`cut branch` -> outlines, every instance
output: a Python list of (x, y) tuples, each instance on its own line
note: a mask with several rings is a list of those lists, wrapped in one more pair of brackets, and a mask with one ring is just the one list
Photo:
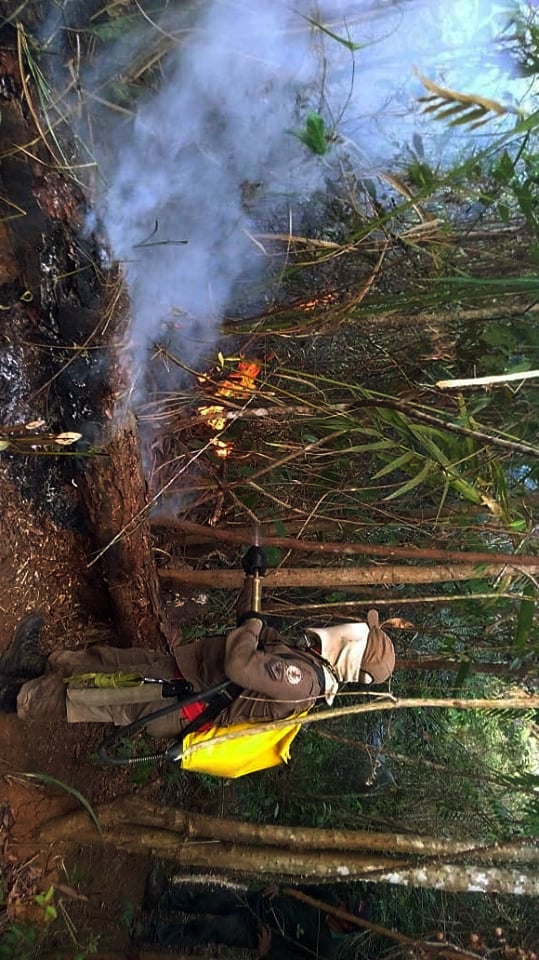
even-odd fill
[[(427, 567), (388, 565), (373, 565), (368, 567), (338, 568), (333, 567), (289, 568), (270, 569), (263, 580), (267, 589), (303, 587), (326, 588), (354, 587), (369, 584), (400, 585), (406, 583), (421, 583), (450, 582), (498, 577), (506, 569), (497, 564), (492, 564), (479, 568), (472, 564), (451, 564)], [(188, 586), (202, 586), (225, 589), (240, 589), (245, 578), (240, 570), (200, 570), (163, 568), (158, 571), (161, 581)], [(537, 559), (534, 572), (539, 573), (539, 559)], [(514, 563), (511, 570), (516, 571), (517, 567)], [(531, 572), (529, 566), (525, 572)]]
[[(448, 551), (432, 548), (419, 548), (411, 546), (397, 546), (362, 543), (340, 543), (332, 542), (324, 543), (283, 537), (263, 536), (263, 545), (280, 547), (303, 552), (347, 556), (361, 555), (420, 560), (433, 560), (445, 563), (503, 564), (510, 567), (538, 569), (539, 558), (535, 556), (524, 556), (492, 552), (464, 551)], [(245, 546), (246, 541), (243, 534), (221, 529), (217, 527), (212, 528), (183, 519), (172, 520), (161, 518), (155, 521), (154, 525), (211, 540), (216, 540)]]
[[(378, 833), (370, 831), (260, 824), (220, 818), (160, 805), (143, 799), (126, 797), (120, 802), (114, 801), (100, 805), (96, 810), (102, 830), (122, 830), (126, 824), (175, 834), (176, 838), (186, 844), (203, 840), (286, 848), (294, 850), (363, 851), (402, 856), (423, 857), (467, 857), (474, 862), (518, 863), (539, 863), (539, 849), (524, 839), (518, 844), (485, 844), (395, 833)], [(41, 840), (51, 841), (63, 839), (66, 835), (77, 836), (89, 822), (85, 811), (80, 810), (58, 817), (44, 824), (40, 833)]]
[(539, 378), (539, 370), (531, 370), (512, 373), (507, 373), (499, 375), (493, 375), (482, 377), (446, 380), (438, 381), (435, 385), (441, 389), (450, 389), (466, 387), (487, 386), (498, 384), (503, 384), (509, 382), (518, 382), (529, 379)]

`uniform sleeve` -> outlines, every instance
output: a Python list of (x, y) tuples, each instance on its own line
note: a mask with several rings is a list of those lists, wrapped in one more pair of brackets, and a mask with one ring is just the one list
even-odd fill
[(244, 614), (251, 610), (252, 603), (251, 596), (251, 586), (250, 582), (246, 577), (241, 588), (236, 601), (236, 622), (238, 623)]
[(258, 649), (258, 643), (263, 627), (262, 621), (253, 618), (229, 633), (226, 639), (224, 668), (227, 677), (244, 688), (255, 691), (271, 699), (289, 702), (293, 705), (299, 702), (316, 698), (323, 692), (316, 671), (304, 660), (290, 656), (284, 657), (275, 652)]

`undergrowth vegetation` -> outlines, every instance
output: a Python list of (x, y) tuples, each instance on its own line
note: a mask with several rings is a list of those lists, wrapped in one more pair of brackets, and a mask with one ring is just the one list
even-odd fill
[[(156, 391), (138, 412), (150, 434), (151, 491), (164, 513), (246, 532), (256, 525), (263, 534), (354, 544), (409, 545), (418, 551), (405, 573), (386, 581), (375, 573), (390, 563), (328, 553), (314, 563), (292, 547), (267, 550), (271, 566), (299, 566), (311, 579), (301, 590), (265, 591), (265, 613), (286, 620), (292, 633), (302, 622), (362, 617), (369, 603), (384, 612), (401, 661), (389, 691), (396, 697), (484, 697), (493, 701), (489, 711), (420, 709), (380, 715), (375, 722), (355, 717), (302, 730), (290, 767), (254, 777), (230, 791), (227, 802), (235, 815), (258, 822), (387, 830), (497, 843), (539, 834), (537, 713), (496, 711), (495, 701), (508, 691), (537, 692), (537, 567), (518, 566), (518, 556), (537, 557), (539, 481), (539, 279), (539, 105), (526, 112), (466, 90), (454, 90), (424, 78), (422, 105), (434, 123), (485, 129), (498, 117), (505, 124), (444, 169), (432, 161), (419, 134), (404, 146), (392, 169), (364, 175), (320, 96), (317, 110), (307, 109), (290, 135), (324, 164), (339, 156), (323, 191), (287, 199), (295, 217), (272, 216), (254, 203), (265, 184), (244, 183), (245, 209), (254, 221), (252, 242), (266, 259), (264, 281), (238, 283), (222, 324), (218, 351), (209, 349), (196, 371), (185, 362), (173, 331), (153, 346), (151, 367), (157, 384), (168, 369), (182, 372), (185, 390)], [(102, 105), (131, 123), (139, 102), (159, 85), (167, 69), (167, 55), (194, 31), (198, 3), (184, 5), (174, 31), (155, 28), (154, 18), (129, 2), (99, 4), (66, 33), (68, 50), (92, 62), (134, 26), (146, 28), (146, 42), (133, 43), (130, 59), (104, 77), (98, 94)], [(17, 11), (18, 50), (25, 80), (24, 96), (54, 163), (87, 189), (96, 175), (91, 125), (74, 137), (66, 132), (65, 91), (55, 89), (46, 40), (33, 33), (28, 3)], [(463, 931), (450, 921), (456, 906), (433, 892), (384, 893), (379, 920), (422, 936), (443, 912), (452, 936)], [(517, 7), (508, 13), (505, 46), (524, 74), (537, 81), (539, 36), (531, 5), (528, 21)], [(213, 633), (230, 625), (234, 613), (230, 597), (214, 589), (196, 628)], [(238, 565), (239, 552), (227, 549), (212, 557), (177, 547), (182, 560), (210, 569)], [(504, 554), (494, 571), (484, 559), (459, 577), (457, 563), (443, 564), (446, 551)], [(343, 566), (373, 575), (354, 587), (343, 587), (338, 578)], [(359, 69), (362, 50), (326, 29), (324, 41), (346, 46)], [(316, 587), (316, 563), (335, 572), (332, 590)], [(167, 803), (182, 791), (181, 777), (171, 777), (163, 789)], [(1, 436), (0, 448), (35, 443), (35, 437)], [(257, 370), (238, 378), (241, 362), (251, 362)], [(312, 19), (308, 28), (317, 43), (322, 26)], [(82, 93), (82, 79), (75, 71), (70, 88)], [(140, 767), (134, 779), (142, 787), (149, 770)], [(504, 906), (512, 924), (518, 910)], [(422, 549), (440, 551), (434, 561)]]

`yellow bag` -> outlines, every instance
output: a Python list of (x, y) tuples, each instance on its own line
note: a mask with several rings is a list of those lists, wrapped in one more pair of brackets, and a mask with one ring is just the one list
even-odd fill
[[(225, 727), (213, 726), (205, 731), (189, 733), (183, 740), (183, 748), (187, 755), (179, 759), (183, 769), (225, 778), (236, 778), (288, 762), (290, 755), (290, 746), (300, 729), (302, 724), (297, 720), (307, 714), (304, 712), (296, 717), (289, 725), (269, 730), (262, 729), (256, 733), (241, 736), (242, 732), (253, 728), (253, 723), (242, 723)], [(230, 740), (222, 739), (209, 744), (212, 739), (235, 733), (239, 735)], [(193, 752), (187, 752), (194, 747)]]

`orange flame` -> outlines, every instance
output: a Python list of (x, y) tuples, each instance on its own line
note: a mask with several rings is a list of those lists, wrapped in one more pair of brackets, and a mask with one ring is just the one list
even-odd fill
[[(235, 370), (230, 373), (227, 378), (215, 386), (208, 375), (203, 374), (196, 377), (201, 385), (207, 385), (208, 391), (216, 398), (221, 397), (226, 399), (243, 400), (247, 399), (256, 389), (255, 380), (261, 369), (261, 365), (253, 361), (240, 361)], [(222, 405), (215, 403), (201, 406), (197, 408), (199, 414), (210, 428), (217, 432), (223, 431), (226, 425), (225, 409)], [(234, 448), (232, 441), (224, 441), (217, 437), (209, 439), (217, 456), (222, 459), (229, 457)]]
[(261, 366), (255, 362), (241, 361), (227, 379), (224, 380), (217, 388), (216, 395), (230, 398), (247, 399), (252, 392), (256, 389), (255, 382), (256, 378), (260, 372)]
[(198, 413), (205, 418), (208, 425), (217, 432), (223, 430), (226, 424), (226, 420), (224, 416), (224, 406), (213, 404), (215, 405), (201, 406), (198, 407)]
[(261, 365), (252, 361), (240, 361), (234, 371), (229, 376), (214, 387), (209, 376), (205, 375), (200, 375), (197, 379), (201, 385), (207, 384), (209, 389), (214, 396), (232, 399), (248, 399), (251, 393), (256, 389), (255, 380), (261, 369)]
[(338, 295), (334, 292), (328, 292), (328, 293), (312, 300), (302, 302), (294, 304), (294, 308), (307, 312), (315, 309), (316, 307), (328, 305), (335, 302), (339, 299)]
[(224, 441), (214, 436), (210, 441), (215, 450), (216, 455), (221, 459), (225, 459), (229, 457), (233, 451), (234, 447), (233, 443), (230, 441)]

